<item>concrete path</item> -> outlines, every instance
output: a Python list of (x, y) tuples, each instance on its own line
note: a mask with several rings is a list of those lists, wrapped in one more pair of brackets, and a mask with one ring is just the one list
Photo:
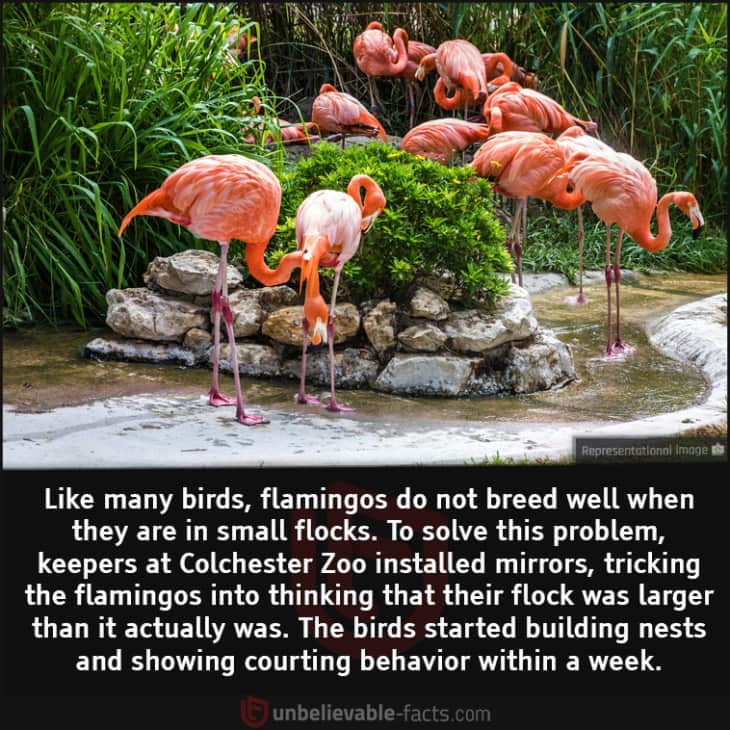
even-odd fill
[(210, 408), (205, 397), (127, 396), (39, 413), (16, 413), (12, 407), (3, 406), (3, 464), (8, 469), (156, 467), (282, 467), (313, 466), (458, 465), (496, 463), (504, 460), (571, 461), (575, 436), (671, 436), (695, 427), (725, 425), (727, 421), (727, 358), (726, 293), (682, 306), (649, 327), (651, 343), (668, 354), (694, 363), (704, 372), (712, 390), (702, 404), (676, 412), (626, 423), (530, 424), (519, 423), (441, 422), (398, 418), (398, 413), (389, 413), (386, 418), (352, 414), (331, 414), (318, 407), (252, 408), (252, 413), (262, 412), (271, 422), (266, 425), (246, 428), (234, 421), (232, 408)]

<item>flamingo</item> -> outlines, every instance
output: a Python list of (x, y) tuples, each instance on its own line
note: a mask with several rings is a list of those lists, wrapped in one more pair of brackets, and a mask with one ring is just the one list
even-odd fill
[[(667, 193), (657, 202), (657, 183), (644, 165), (630, 155), (623, 153), (605, 155), (587, 151), (578, 151), (555, 174), (561, 176), (567, 173), (569, 183), (590, 202), (594, 213), (605, 223), (607, 232), (606, 242), (605, 276), (607, 287), (607, 334), (606, 359), (623, 357), (631, 353), (635, 348), (622, 340), (620, 333), (620, 258), (622, 237), (625, 232), (643, 248), (651, 252), (661, 251), (668, 245), (672, 233), (668, 209), (673, 203), (690, 219), (694, 238), (698, 237), (705, 223), (695, 196), (691, 192), (679, 191)], [(611, 281), (616, 283), (616, 338), (612, 343), (611, 307)], [(611, 261), (611, 228), (614, 223), (619, 227), (613, 263)], [(651, 223), (655, 210), (658, 228), (657, 236), (651, 233)]]
[(473, 143), (486, 140), (489, 134), (487, 125), (474, 123), (454, 118), (432, 120), (421, 124), (413, 128), (402, 139), (402, 149), (412, 154), (429, 158), (446, 165), (453, 160), (457, 152), (462, 152)]
[(507, 243), (511, 256), (514, 247), (519, 285), (523, 286), (521, 258), (522, 248), (519, 235), (520, 217), (526, 215), (527, 198), (531, 196), (545, 200), (562, 209), (579, 208), (586, 200), (577, 190), (568, 191), (567, 175), (557, 175), (558, 170), (566, 164), (567, 158), (564, 147), (543, 133), (515, 131), (500, 133), (489, 138), (477, 151), (471, 164), (477, 175), (495, 181), (494, 190), (506, 197), (518, 199)]
[(493, 52), (491, 53), (482, 53), (487, 79), (490, 85), (490, 93), (492, 85), (497, 87), (509, 82), (515, 82), (524, 87), (536, 89), (538, 83), (538, 79), (534, 73), (517, 64), (506, 54), (502, 52)]
[[(131, 219), (139, 215), (162, 217), (186, 228), (198, 237), (219, 242), (221, 250), (220, 261), (212, 297), (214, 316), (214, 352), (212, 384), (208, 395), (210, 406), (236, 404), (236, 420), (245, 425), (268, 423), (262, 416), (245, 414), (233, 328), (233, 317), (227, 294), (227, 254), (231, 238), (246, 242), (246, 260), (250, 273), (260, 282), (269, 286), (282, 283), (288, 280), (294, 268), (301, 265), (302, 252), (293, 252), (284, 256), (276, 269), (267, 268), (262, 254), (275, 231), (281, 202), (281, 187), (275, 175), (263, 164), (237, 154), (204, 156), (186, 163), (168, 176), (161, 186), (142, 199), (124, 218), (118, 232), (121, 236)], [(218, 380), (221, 313), (226, 326), (236, 393), (235, 400), (220, 393)]]
[[(329, 364), (331, 397), (326, 409), (336, 412), (354, 410), (347, 406), (337, 403), (335, 395), (334, 354), (334, 328), (336, 297), (340, 276), (344, 266), (357, 252), (362, 234), (368, 231), (386, 204), (384, 193), (370, 176), (359, 174), (350, 179), (346, 193), (330, 190), (319, 190), (308, 196), (300, 205), (296, 214), (296, 238), (301, 259), (300, 287), (307, 282), (302, 324), (303, 342), (300, 387), (295, 399), (302, 404), (319, 403), (319, 399), (305, 394), (306, 356), (310, 324), (312, 328), (311, 342), (316, 345), (323, 340), (329, 343)], [(318, 265), (334, 268), (335, 274), (329, 311), (320, 294)]]
[(483, 115), (490, 128), (490, 135), (506, 131), (519, 131), (542, 132), (549, 134), (561, 133), (571, 126), (580, 126), (588, 132), (597, 131), (597, 124), (592, 121), (579, 119), (565, 110), (560, 104), (548, 96), (532, 89), (526, 88), (515, 82), (509, 82), (502, 85), (488, 97), (483, 109)]
[[(597, 138), (586, 133), (584, 129), (578, 126), (571, 126), (555, 139), (566, 151), (566, 160), (574, 153), (582, 150), (610, 156), (616, 153), (614, 149)], [(567, 297), (566, 301), (571, 304), (582, 304), (587, 302), (583, 290), (583, 262), (584, 232), (582, 210), (582, 206), (577, 207), (578, 221), (579, 270), (579, 294), (574, 297)]]
[(413, 85), (418, 64), (425, 55), (436, 51), (433, 47), (425, 43), (409, 40), (405, 29), (397, 28), (394, 32), (392, 38), (385, 32), (382, 24), (377, 21), (372, 21), (361, 34), (357, 36), (353, 44), (353, 52), (358, 68), (367, 75), (371, 104), (371, 112), (376, 116), (377, 108), (374, 97), (373, 78), (378, 77), (397, 77), (406, 79), (409, 102), (409, 128), (413, 126), (415, 111), (415, 101)]
[[(463, 39), (457, 39), (443, 42), (435, 52), (422, 57), (415, 75), (416, 80), (422, 81), (427, 73), (435, 69), (440, 76), (434, 88), (434, 98), (439, 106), (447, 110), (454, 110), (457, 104), (464, 104), (464, 118), (466, 120), (469, 103), (483, 104), (487, 98), (488, 90), (485, 66), (480, 52), (476, 46)], [(450, 97), (446, 94), (460, 89), (464, 90), (465, 94)]]
[(312, 121), (318, 128), (322, 132), (338, 133), (342, 135), (342, 145), (344, 149), (345, 137), (349, 135), (364, 134), (378, 138), (383, 141), (387, 140), (386, 132), (380, 123), (359, 101), (349, 94), (337, 91), (331, 84), (325, 83), (321, 87), (318, 95), (313, 102), (311, 114)]

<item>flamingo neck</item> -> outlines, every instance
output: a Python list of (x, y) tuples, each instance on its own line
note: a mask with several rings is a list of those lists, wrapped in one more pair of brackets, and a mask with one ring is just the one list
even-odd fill
[(651, 215), (643, 227), (633, 230), (628, 228), (626, 229), (629, 234), (641, 247), (651, 252), (657, 252), (666, 248), (672, 235), (672, 231), (669, 216), (669, 207), (675, 200), (675, 193), (668, 193), (662, 197), (656, 207), (656, 214), (658, 229), (657, 235), (653, 236), (650, 229)]
[(401, 28), (397, 28), (393, 35), (393, 40), (396, 52), (396, 60), (390, 62), (391, 73), (394, 75), (404, 72), (408, 64), (408, 54), (407, 50), (408, 38), (406, 31)]
[(571, 192), (567, 192), (567, 188), (563, 188), (559, 193), (554, 196), (550, 197), (549, 202), (556, 207), (567, 210), (572, 210), (585, 203), (585, 198), (575, 187)]
[(284, 255), (276, 269), (272, 269), (266, 265), (264, 258), (264, 252), (266, 244), (250, 244), (246, 244), (246, 262), (250, 273), (259, 282), (267, 286), (282, 284), (289, 280), (293, 270), (301, 265), (302, 257), (301, 250)]

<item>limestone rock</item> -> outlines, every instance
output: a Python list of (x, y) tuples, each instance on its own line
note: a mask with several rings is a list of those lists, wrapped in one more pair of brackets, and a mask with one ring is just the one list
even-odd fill
[(397, 353), (379, 375), (374, 384), (375, 389), (387, 392), (395, 392), (407, 394), (449, 396), (456, 396), (464, 394), (470, 377), (479, 362), (479, 358), (473, 358), (450, 355), (429, 355)]
[(182, 341), (187, 331), (193, 328), (208, 329), (210, 325), (207, 309), (179, 298), (167, 296), (144, 288), (131, 288), (123, 290), (113, 289), (107, 292), (106, 297), (108, 308), (106, 322), (114, 331), (126, 337), (157, 341)]
[[(303, 337), (301, 324), (303, 316), (303, 306), (292, 306), (273, 311), (265, 320), (262, 327), (263, 334), (277, 342), (302, 347)], [(339, 344), (355, 336), (360, 328), (360, 316), (356, 306), (349, 303), (342, 303), (335, 306), (334, 344)]]
[(538, 328), (538, 323), (534, 316), (530, 299), (525, 289), (512, 285), (509, 294), (499, 300), (493, 311), (473, 310), (466, 310), (452, 313), (448, 319), (442, 326), (445, 333), (448, 337), (448, 346), (454, 350), (467, 353), (471, 352), (480, 353), (506, 342), (524, 339), (534, 334)]
[(419, 287), (415, 292), (410, 302), (409, 315), (415, 317), (421, 317), (429, 320), (438, 321), (446, 319), (449, 315), (450, 309), (448, 303), (436, 293), (425, 287)]
[(400, 344), (407, 349), (413, 351), (435, 352), (443, 348), (448, 336), (437, 326), (429, 322), (425, 322), (421, 324), (412, 325), (398, 334), (398, 340)]
[[(273, 347), (252, 343), (236, 344), (239, 374), (246, 376), (267, 377), (275, 377), (281, 375), (281, 365), (279, 357)], [(225, 372), (232, 372), (230, 360), (230, 345), (222, 343), (220, 353), (220, 368)], [(208, 361), (212, 364), (213, 353), (211, 349)]]
[(551, 330), (542, 327), (533, 339), (513, 343), (509, 356), (505, 376), (512, 392), (516, 394), (526, 394), (563, 386), (577, 377), (570, 347), (559, 340)]
[(209, 331), (197, 328), (191, 328), (185, 335), (183, 342), (183, 347), (192, 352), (200, 357), (205, 357), (212, 344), (212, 336)]
[[(246, 337), (258, 333), (266, 315), (260, 304), (259, 290), (240, 289), (229, 295), (229, 302), (233, 315), (233, 327), (235, 337)], [(221, 317), (221, 329), (225, 332), (225, 326)], [(212, 321), (213, 315), (212, 309), (210, 315)]]
[(384, 356), (395, 347), (395, 321), (396, 307), (395, 303), (389, 300), (381, 300), (363, 316), (363, 328), (368, 340), (380, 357)]
[(284, 285), (277, 285), (279, 286), (265, 287), (253, 290), (257, 295), (259, 305), (267, 312), (269, 312), (282, 307), (295, 305), (299, 298), (298, 293), (291, 287)]
[[(219, 263), (219, 256), (209, 251), (192, 249), (181, 252), (168, 257), (156, 257), (149, 265), (144, 277), (145, 283), (151, 282), (164, 289), (191, 295), (210, 295), (213, 291)], [(242, 275), (235, 267), (229, 264), (227, 268), (227, 278), (229, 291), (237, 287), (242, 283)]]
[(84, 357), (105, 360), (118, 360), (132, 362), (142, 362), (162, 364), (174, 364), (192, 366), (199, 364), (203, 359), (197, 354), (177, 344), (169, 343), (153, 343), (139, 339), (106, 338), (98, 337), (87, 343), (84, 349)]
[[(347, 348), (340, 351), (336, 351), (334, 356), (335, 386), (339, 388), (362, 388), (371, 384), (377, 375), (380, 367), (378, 359), (374, 353), (368, 348)], [(327, 347), (321, 347), (314, 349), (310, 349), (307, 354), (306, 373), (307, 383), (329, 386), (329, 356)], [(289, 377), (299, 379), (301, 371), (301, 359), (293, 359), (285, 362), (283, 367), (284, 371)]]

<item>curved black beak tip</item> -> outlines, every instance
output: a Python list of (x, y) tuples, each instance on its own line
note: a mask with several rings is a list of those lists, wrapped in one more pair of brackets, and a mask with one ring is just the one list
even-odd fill
[(696, 240), (701, 234), (704, 227), (705, 226), (701, 225), (694, 229), (693, 230), (693, 239)]

